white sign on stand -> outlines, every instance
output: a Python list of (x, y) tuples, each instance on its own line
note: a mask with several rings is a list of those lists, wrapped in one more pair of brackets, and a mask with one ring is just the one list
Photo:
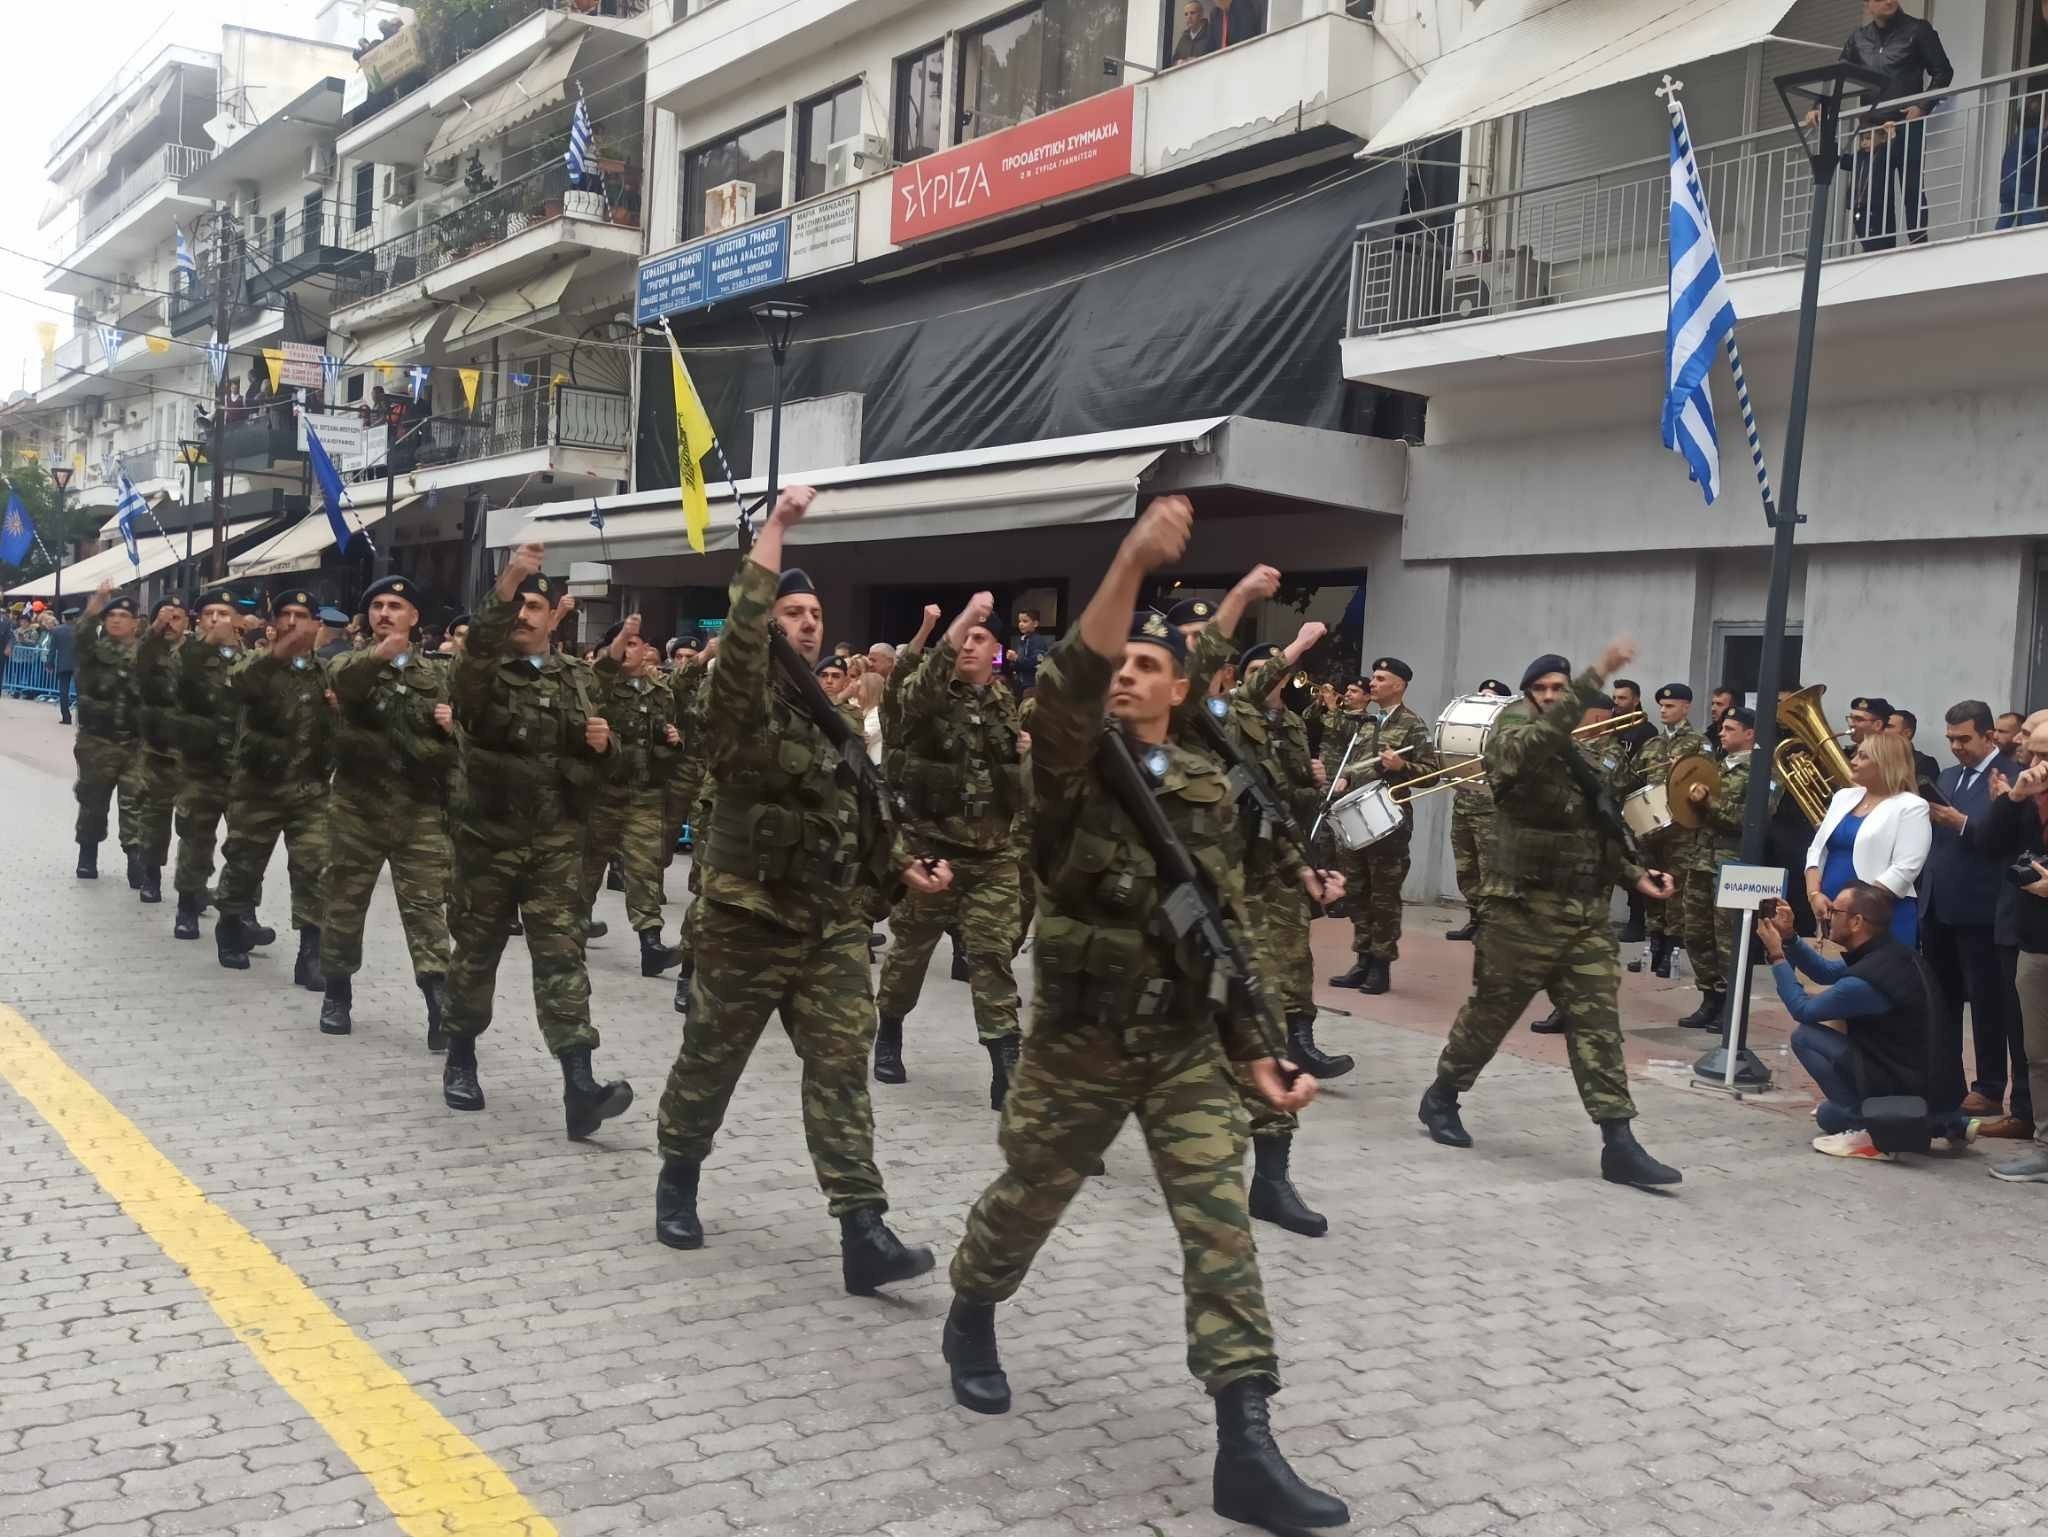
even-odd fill
[[(1729, 864), (1719, 867), (1715, 908), (1754, 914), (1766, 900), (1783, 900), (1787, 873), (1782, 867)], [(1725, 1090), (1734, 1092), (1739, 1053), (1738, 1044), (1746, 1041), (1753, 920), (1746, 918), (1738, 924), (1738, 942), (1734, 968), (1730, 976), (1730, 1015), (1723, 1044)]]

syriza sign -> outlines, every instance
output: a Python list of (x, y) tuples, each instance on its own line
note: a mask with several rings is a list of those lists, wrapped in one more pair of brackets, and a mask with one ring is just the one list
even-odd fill
[(892, 178), (891, 241), (906, 243), (1132, 176), (1138, 164), (1136, 88), (1127, 86), (1040, 116), (1003, 131), (897, 167)]

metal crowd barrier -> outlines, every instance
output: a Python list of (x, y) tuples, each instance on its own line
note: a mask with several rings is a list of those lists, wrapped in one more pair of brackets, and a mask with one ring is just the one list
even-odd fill
[(55, 674), (45, 665), (40, 649), (17, 644), (6, 662), (4, 678), (0, 678), (0, 692), (8, 697), (31, 699), (47, 702), (56, 699), (57, 687)]

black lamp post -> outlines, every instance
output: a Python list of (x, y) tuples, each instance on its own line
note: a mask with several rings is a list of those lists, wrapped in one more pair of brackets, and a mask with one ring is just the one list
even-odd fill
[[(1821, 268), (1828, 227), (1830, 190), (1839, 162), (1839, 132), (1844, 96), (1852, 89), (1874, 90), (1884, 85), (1881, 77), (1857, 65), (1837, 62), (1775, 77), (1774, 83), (1809, 161), (1814, 185), (1809, 224), (1779, 502), (1767, 511), (1774, 538), (1758, 679), (1757, 733), (1744, 816), (1742, 861), (1752, 865), (1766, 863), (1772, 760), (1779, 736), (1777, 709), (1796, 528), (1804, 519), (1798, 509)], [(1727, 1040), (1694, 1064), (1696, 1078), (1719, 1083), (1728, 1081), (1728, 1052), (1735, 1053), (1734, 1084), (1755, 1089), (1769, 1084), (1771, 1074), (1745, 1045), (1751, 975), (1748, 943), (1738, 944), (1738, 963), (1732, 978)]]
[(57, 544), (53, 582), (53, 595), (52, 610), (61, 624), (63, 619), (62, 602), (62, 574), (68, 546), (64, 536), (64, 500), (74, 473), (72, 465), (62, 465), (50, 469), (49, 474), (56, 492), (55, 516)]
[(202, 439), (179, 439), (178, 443), (180, 456), (187, 469), (186, 536), (184, 557), (179, 567), (177, 584), (180, 593), (189, 595), (192, 552), (193, 528), (197, 516), (196, 483), (197, 465), (204, 459), (206, 446)]
[(750, 311), (761, 328), (770, 350), (774, 373), (774, 381), (766, 487), (761, 507), (764, 514), (772, 511), (779, 488), (779, 462), (780, 428), (784, 394), (784, 373), (787, 354), (794, 328), (807, 312), (807, 306), (793, 301), (769, 300), (751, 307)]

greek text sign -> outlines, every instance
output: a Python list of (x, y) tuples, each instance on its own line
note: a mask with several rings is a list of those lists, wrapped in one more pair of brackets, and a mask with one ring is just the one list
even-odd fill
[(891, 240), (901, 244), (1131, 176), (1138, 163), (1134, 138), (1136, 89), (1125, 87), (1026, 121), (1016, 126), (898, 168), (892, 178)]

